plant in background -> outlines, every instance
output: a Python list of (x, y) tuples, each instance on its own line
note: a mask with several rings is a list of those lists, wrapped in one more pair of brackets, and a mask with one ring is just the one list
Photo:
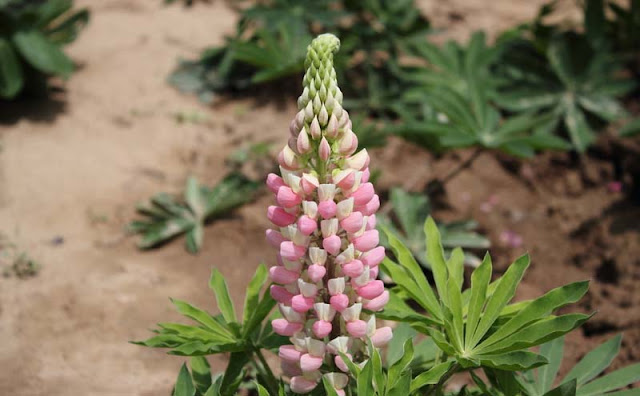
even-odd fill
[[(391, 230), (409, 249), (423, 267), (430, 269), (430, 265), (423, 254), (425, 249), (425, 239), (422, 235), (422, 228), (424, 223), (431, 211), (428, 195), (410, 193), (398, 188), (391, 189), (390, 199), (393, 210), (392, 214), (396, 221), (395, 222), (387, 216), (379, 216), (378, 226)], [(452, 250), (457, 247), (468, 249), (486, 249), (490, 247), (490, 241), (476, 231), (478, 226), (476, 222), (470, 220), (450, 223), (442, 223), (438, 225), (446, 257), (450, 256)], [(476, 267), (481, 261), (473, 254), (466, 254), (465, 259), (465, 264)], [(388, 239), (383, 234), (380, 239), (383, 246), (391, 248)]]
[(132, 221), (128, 227), (131, 232), (142, 234), (142, 238), (138, 244), (141, 249), (147, 249), (159, 246), (182, 234), (186, 233), (186, 249), (192, 253), (197, 253), (202, 245), (205, 223), (215, 218), (228, 214), (231, 210), (252, 200), (259, 188), (259, 184), (248, 179), (241, 174), (233, 173), (224, 178), (219, 184), (212, 188), (200, 185), (194, 177), (190, 177), (187, 181), (184, 194), (184, 200), (181, 202), (168, 194), (160, 193), (152, 197), (148, 205), (138, 205), (137, 211), (148, 219)]
[(500, 61), (496, 63), (496, 72), (501, 76), (501, 82), (496, 100), (500, 107), (512, 112), (528, 114), (545, 114), (551, 119), (547, 127), (550, 131), (560, 128), (569, 137), (576, 151), (583, 152), (595, 141), (596, 132), (608, 123), (626, 120), (630, 116), (619, 100), (637, 86), (634, 81), (625, 77), (623, 72), (624, 58), (615, 54), (615, 45), (608, 33), (602, 0), (590, 0), (585, 3), (584, 20), (584, 33), (570, 30), (562, 30), (558, 25), (546, 25), (543, 20), (554, 11), (552, 4), (543, 8), (533, 25), (521, 27), (507, 34)]
[(40, 95), (47, 90), (48, 78), (53, 76), (68, 78), (74, 70), (74, 64), (62, 50), (62, 46), (73, 42), (82, 28), (86, 25), (89, 19), (89, 12), (85, 9), (71, 12), (73, 0), (30, 1), (24, 0), (0, 0), (0, 99), (13, 99), (21, 93)]

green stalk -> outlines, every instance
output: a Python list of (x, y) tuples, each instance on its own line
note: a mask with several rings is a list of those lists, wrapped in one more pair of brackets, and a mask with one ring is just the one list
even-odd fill
[[(263, 373), (262, 373), (267, 382), (268, 387), (271, 394), (276, 395), (278, 394), (278, 383), (275, 376), (269, 366), (267, 362), (260, 349), (257, 347), (254, 349), (257, 356), (261, 363)], [(258, 365), (256, 363), (256, 367), (260, 370)]]

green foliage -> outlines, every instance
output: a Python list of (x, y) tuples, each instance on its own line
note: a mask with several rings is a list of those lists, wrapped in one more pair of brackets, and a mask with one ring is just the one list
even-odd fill
[(384, 229), (398, 263), (387, 259), (381, 264), (384, 271), (391, 276), (398, 288), (424, 309), (428, 314), (420, 315), (397, 304), (392, 305), (395, 310), (393, 319), (409, 323), (414, 329), (431, 337), (452, 363), (463, 368), (483, 367), (511, 371), (525, 370), (546, 364), (548, 360), (543, 356), (527, 350), (532, 347), (556, 338), (574, 329), (588, 319), (590, 315), (578, 314), (552, 315), (552, 312), (563, 306), (577, 301), (587, 290), (588, 282), (578, 282), (555, 289), (536, 299), (508, 305), (529, 263), (528, 255), (517, 259), (498, 280), (491, 282), (492, 266), (490, 256), (486, 256), (482, 264), (473, 271), (470, 288), (462, 292), (464, 255), (461, 249), (455, 249), (447, 261), (445, 258), (440, 233), (432, 219), (428, 218), (424, 226), (426, 237), (426, 259), (430, 263), (436, 288), (432, 288), (407, 247), (389, 230)]
[(199, 60), (182, 62), (174, 73), (169, 77), (169, 81), (182, 91), (196, 94), (204, 101), (210, 101), (219, 93), (242, 91), (255, 85), (301, 77), (306, 46), (312, 36), (321, 31), (333, 31), (341, 37), (341, 51), (336, 61), (339, 65), (338, 78), (345, 95), (353, 99), (344, 103), (350, 108), (365, 108), (369, 111), (380, 112), (388, 108), (390, 99), (396, 98), (405, 87), (395, 72), (397, 60), (403, 48), (413, 41), (424, 36), (429, 29), (429, 24), (410, 0), (395, 1), (387, 0), (352, 1), (348, 0), (323, 0), (303, 3), (293, 0), (274, 0), (254, 5), (242, 11), (235, 36), (227, 38), (225, 45), (204, 50)]
[[(269, 369), (263, 361), (261, 349), (274, 350), (288, 340), (273, 333), (270, 324), (262, 324), (276, 305), (268, 290), (261, 294), (262, 287), (267, 281), (268, 274), (265, 266), (260, 264), (246, 291), (242, 318), (237, 317), (226, 282), (218, 270), (213, 269), (209, 285), (215, 296), (220, 314), (214, 315), (183, 301), (172, 299), (173, 303), (181, 314), (197, 323), (196, 325), (187, 325), (175, 323), (159, 323), (155, 336), (143, 341), (133, 343), (149, 347), (171, 349), (170, 354), (182, 356), (192, 356), (191, 364), (192, 374), (183, 366), (174, 391), (174, 395), (234, 395), (246, 373), (246, 365), (252, 361), (260, 374), (258, 378), (262, 384), (273, 390), (277, 388)], [(208, 363), (202, 356), (221, 353), (232, 353), (225, 374), (212, 378)], [(256, 357), (262, 362), (255, 362)]]
[[(399, 188), (395, 188), (391, 190), (390, 196), (395, 222), (384, 216), (379, 216), (378, 222), (380, 226), (391, 230), (411, 252), (421, 265), (426, 268), (431, 268), (423, 254), (425, 247), (425, 240), (422, 236), (422, 227), (431, 210), (428, 196), (420, 194), (409, 193)], [(438, 226), (446, 256), (450, 256), (452, 250), (457, 247), (468, 249), (487, 249), (490, 245), (490, 240), (476, 232), (477, 223), (473, 221), (460, 221), (462, 222), (443, 223)], [(480, 259), (470, 254), (465, 257), (465, 264), (476, 266)], [(380, 239), (382, 245), (388, 248), (392, 247), (383, 232)]]
[(160, 193), (153, 196), (149, 204), (139, 205), (136, 210), (147, 219), (132, 221), (128, 227), (132, 232), (142, 234), (142, 238), (138, 244), (141, 249), (146, 249), (156, 247), (186, 232), (186, 249), (192, 253), (197, 253), (202, 246), (205, 223), (226, 214), (233, 209), (253, 199), (260, 187), (259, 183), (254, 182), (239, 174), (232, 173), (213, 188), (200, 185), (194, 177), (189, 178), (186, 184), (183, 202), (179, 201), (165, 193)]
[(517, 39), (510, 42), (501, 62), (500, 73), (505, 77), (496, 101), (508, 111), (542, 114), (549, 119), (549, 128), (553, 129), (561, 122), (576, 151), (583, 152), (595, 140), (595, 131), (601, 127), (603, 122), (610, 122), (627, 118), (628, 114), (618, 99), (633, 89), (635, 84), (631, 81), (618, 76), (621, 66), (620, 61), (604, 49), (596, 47), (585, 35), (580, 35), (573, 32), (565, 32), (552, 36), (546, 47), (540, 48), (534, 41)]
[(85, 9), (72, 12), (73, 0), (28, 1), (24, 0), (8, 0), (0, 3), (0, 99), (12, 99), (24, 92), (39, 94), (46, 90), (48, 77), (53, 76), (68, 78), (74, 70), (73, 63), (62, 50), (63, 46), (75, 40), (79, 32), (88, 22), (90, 13)]
[(563, 338), (559, 338), (541, 346), (539, 353), (547, 358), (549, 364), (539, 368), (521, 373), (516, 378), (520, 386), (528, 396), (541, 396), (564, 395), (578, 396), (599, 395), (625, 395), (640, 394), (639, 390), (631, 390), (627, 391), (621, 390), (628, 385), (640, 380), (640, 362), (601, 376), (602, 372), (608, 368), (620, 350), (622, 336), (618, 335), (602, 344), (589, 352), (561, 379), (556, 379), (563, 357)]

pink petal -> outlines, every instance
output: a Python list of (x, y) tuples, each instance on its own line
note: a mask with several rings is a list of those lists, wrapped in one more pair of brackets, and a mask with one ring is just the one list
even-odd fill
[(283, 345), (279, 347), (279, 352), (278, 354), (281, 359), (292, 362), (299, 362), (300, 359), (302, 355), (302, 352), (298, 351), (293, 345)]
[(369, 181), (370, 175), (370, 171), (368, 167), (364, 169), (363, 172), (361, 179), (362, 184), (363, 183), (367, 183)]
[(301, 185), (303, 190), (306, 195), (310, 195), (317, 187), (317, 186), (307, 180), (303, 178), (301, 181)]
[(270, 277), (273, 282), (286, 285), (286, 284), (290, 284), (295, 282), (299, 279), (299, 274), (293, 271), (290, 271), (285, 268), (281, 266), (274, 266), (269, 269)]
[(372, 342), (375, 347), (380, 348), (384, 346), (391, 340), (393, 335), (390, 327), (383, 327), (376, 330), (374, 334), (371, 338)]
[(268, 219), (275, 225), (279, 227), (285, 227), (292, 224), (296, 222), (296, 216), (292, 214), (286, 212), (282, 207), (274, 206), (269, 206), (267, 213)]
[(286, 319), (280, 318), (272, 321), (272, 327), (274, 331), (278, 334), (282, 336), (292, 336), (303, 329), (303, 323), (294, 323), (288, 322)]
[(295, 376), (291, 378), (290, 387), (293, 392), (302, 394), (311, 392), (317, 385), (317, 383), (302, 376)]
[(343, 229), (349, 233), (354, 233), (358, 231), (362, 228), (363, 224), (363, 214), (358, 211), (354, 211), (347, 217), (340, 221), (340, 225)]
[(285, 208), (290, 208), (300, 204), (302, 201), (302, 197), (294, 192), (289, 186), (284, 186), (279, 188), (276, 196), (276, 200), (279, 205)]
[(281, 177), (273, 173), (271, 173), (267, 176), (266, 183), (267, 187), (274, 193), (278, 192), (279, 188), (286, 185)]
[(358, 206), (354, 209), (361, 212), (365, 215), (369, 216), (375, 214), (379, 208), (380, 207), (380, 203), (378, 195), (377, 194), (373, 196), (373, 197), (366, 205), (362, 206)]
[(323, 338), (327, 336), (331, 333), (332, 328), (332, 324), (330, 322), (318, 320), (312, 326), (312, 330), (315, 336), (319, 338)]
[(376, 279), (378, 276), (379, 271), (379, 267), (375, 266), (377, 267), (370, 268), (369, 271), (369, 278), (372, 279)]
[(377, 230), (370, 230), (364, 232), (361, 236), (354, 238), (353, 242), (355, 249), (364, 252), (368, 251), (374, 248), (378, 245), (379, 241), (379, 235)]
[(338, 187), (340, 187), (344, 192), (344, 190), (348, 190), (352, 188), (355, 182), (355, 172), (351, 171), (344, 177), (336, 183)]
[(319, 281), (324, 277), (326, 273), (326, 269), (325, 267), (320, 265), (315, 264), (310, 266), (309, 266), (307, 270), (307, 273), (310, 279), (314, 283)]
[(385, 289), (382, 294), (379, 296), (363, 304), (363, 308), (374, 312), (382, 310), (389, 300), (389, 292)]
[(315, 301), (314, 297), (305, 297), (301, 294), (294, 296), (291, 301), (291, 306), (294, 311), (301, 313), (307, 312), (312, 308)]
[(362, 297), (366, 299), (371, 300), (379, 296), (383, 293), (384, 289), (384, 283), (380, 280), (372, 280), (367, 284), (357, 289), (357, 294)]
[(366, 205), (373, 197), (375, 193), (373, 185), (370, 183), (364, 183), (352, 194), (349, 196), (354, 198), (354, 205), (359, 206)]
[(371, 214), (370, 216), (369, 214), (367, 221), (366, 230), (371, 230), (376, 228), (377, 221), (376, 216), (375, 214)]
[(325, 161), (328, 160), (331, 154), (331, 148), (326, 138), (324, 136), (321, 141), (318, 149), (318, 153), (321, 160)]
[(299, 218), (297, 222), (297, 226), (301, 233), (308, 236), (312, 234), (317, 228), (317, 222), (309, 217), (305, 215), (304, 215)]
[(351, 336), (361, 338), (359, 337), (364, 337), (366, 334), (367, 328), (367, 324), (365, 321), (361, 320), (357, 320), (346, 323), (346, 327), (347, 331)]
[(315, 371), (321, 367), (323, 363), (323, 357), (319, 357), (313, 356), (309, 354), (303, 354), (300, 359), (300, 366), (302, 371), (305, 372)]
[(340, 253), (340, 251), (342, 243), (341, 239), (337, 235), (333, 235), (331, 236), (323, 239), (323, 247), (328, 253), (332, 255), (336, 255)]
[(385, 257), (385, 247), (379, 246), (367, 252), (360, 257), (360, 259), (365, 266), (369, 266), (371, 268), (376, 267)]
[(275, 285), (270, 286), (270, 293), (274, 300), (280, 303), (287, 305), (291, 305), (291, 300), (294, 295), (285, 288), (281, 286)]
[(305, 255), (307, 249), (305, 247), (296, 245), (291, 241), (285, 241), (280, 244), (280, 254), (283, 259), (291, 261), (297, 261)]
[(338, 294), (330, 297), (330, 304), (337, 312), (341, 312), (349, 306), (349, 298), (347, 295), (343, 294)]
[(266, 238), (269, 243), (270, 244), (274, 247), (279, 248), (281, 243), (286, 240), (282, 235), (281, 233), (277, 231), (272, 229), (268, 229), (267, 231), (266, 229)]
[(322, 218), (327, 219), (334, 218), (337, 212), (337, 204), (332, 200), (324, 200), (326, 201), (321, 201), (318, 206), (318, 211), (322, 217)]
[(361, 275), (363, 271), (364, 267), (362, 261), (355, 259), (350, 262), (343, 265), (342, 266), (342, 270), (344, 274), (350, 277), (357, 277)]

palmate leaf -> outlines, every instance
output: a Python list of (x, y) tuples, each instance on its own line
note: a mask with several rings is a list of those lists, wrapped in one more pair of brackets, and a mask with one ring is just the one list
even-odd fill
[[(410, 193), (398, 188), (393, 188), (390, 197), (393, 210), (393, 215), (398, 221), (393, 223), (389, 217), (379, 216), (379, 223), (383, 226), (390, 229), (410, 250), (422, 266), (429, 269), (430, 265), (423, 253), (425, 249), (425, 240), (422, 236), (422, 230), (424, 223), (430, 212), (429, 198), (425, 195)], [(477, 223), (470, 221), (446, 223), (438, 224), (447, 258), (453, 248), (458, 247), (465, 249), (478, 249), (490, 247), (490, 241), (476, 231)], [(470, 254), (465, 257), (465, 264), (472, 265), (479, 261), (474, 255)], [(385, 246), (390, 247), (387, 239), (382, 232), (381, 237), (381, 244)]]
[(24, 78), (22, 68), (18, 58), (10, 42), (6, 39), (0, 36), (0, 98), (11, 99), (19, 93), (24, 84)]
[[(473, 271), (471, 278), (471, 288), (462, 294), (462, 279), (463, 253), (461, 249), (454, 250), (449, 259), (445, 258), (439, 231), (433, 220), (429, 217), (425, 223), (427, 258), (432, 265), (433, 278), (438, 297), (434, 296), (433, 288), (416, 274), (414, 257), (409, 256), (408, 250), (388, 229), (384, 228), (399, 264), (387, 259), (381, 264), (384, 271), (389, 274), (398, 287), (428, 311), (430, 321), (422, 323), (411, 314), (396, 314), (394, 319), (408, 323), (416, 330), (430, 336), (437, 346), (464, 368), (481, 366), (510, 371), (530, 369), (547, 363), (547, 357), (527, 351), (532, 347), (560, 337), (577, 327), (591, 316), (582, 314), (551, 315), (555, 310), (579, 300), (587, 291), (588, 282), (578, 282), (557, 288), (534, 300), (509, 305), (529, 263), (529, 257), (525, 255), (516, 260), (499, 279), (491, 283), (491, 258), (487, 255), (480, 266)], [(392, 297), (389, 304), (392, 312), (404, 309)], [(439, 329), (433, 326), (433, 320), (443, 323)]]
[(18, 51), (27, 61), (32, 66), (43, 73), (61, 76), (66, 78), (70, 76), (74, 69), (73, 63), (62, 51), (59, 46), (50, 41), (44, 34), (37, 30), (32, 29), (17, 32), (13, 34), (12, 41)]
[[(563, 356), (563, 338), (557, 339), (541, 346), (540, 352), (549, 360), (549, 365), (533, 370), (524, 372), (516, 378), (528, 396), (581, 395), (612, 395), (637, 394), (637, 390), (613, 392), (640, 380), (640, 364), (633, 364), (603, 376), (598, 377), (608, 367), (619, 352), (622, 336), (618, 335), (600, 345), (586, 354), (562, 379), (556, 379)], [(556, 384), (556, 388), (550, 389)]]
[(149, 205), (139, 205), (136, 210), (147, 219), (132, 221), (128, 227), (131, 232), (141, 234), (142, 238), (138, 244), (141, 249), (147, 249), (157, 247), (186, 232), (186, 247), (189, 252), (196, 253), (200, 250), (202, 243), (205, 223), (227, 213), (231, 210), (253, 199), (260, 187), (259, 183), (254, 182), (239, 174), (233, 173), (227, 176), (217, 185), (211, 189), (201, 185), (192, 177), (188, 179), (186, 183), (183, 202), (179, 201), (164, 193), (153, 196)]
[(603, 124), (625, 119), (629, 117), (619, 99), (633, 88), (634, 83), (628, 79), (620, 77), (621, 63), (603, 43), (602, 33), (593, 10), (602, 7), (594, 5), (598, 1), (589, 3), (586, 18), (589, 24), (586, 35), (570, 32), (556, 32), (548, 37), (541, 46), (537, 36), (532, 39), (517, 38), (508, 40), (503, 44), (507, 50), (501, 52), (501, 61), (496, 64), (496, 73), (502, 76), (496, 99), (500, 106), (511, 111), (543, 114), (557, 121), (555, 125), (564, 127), (556, 130), (565, 133), (570, 139), (574, 148), (581, 153), (594, 142), (596, 133)]

